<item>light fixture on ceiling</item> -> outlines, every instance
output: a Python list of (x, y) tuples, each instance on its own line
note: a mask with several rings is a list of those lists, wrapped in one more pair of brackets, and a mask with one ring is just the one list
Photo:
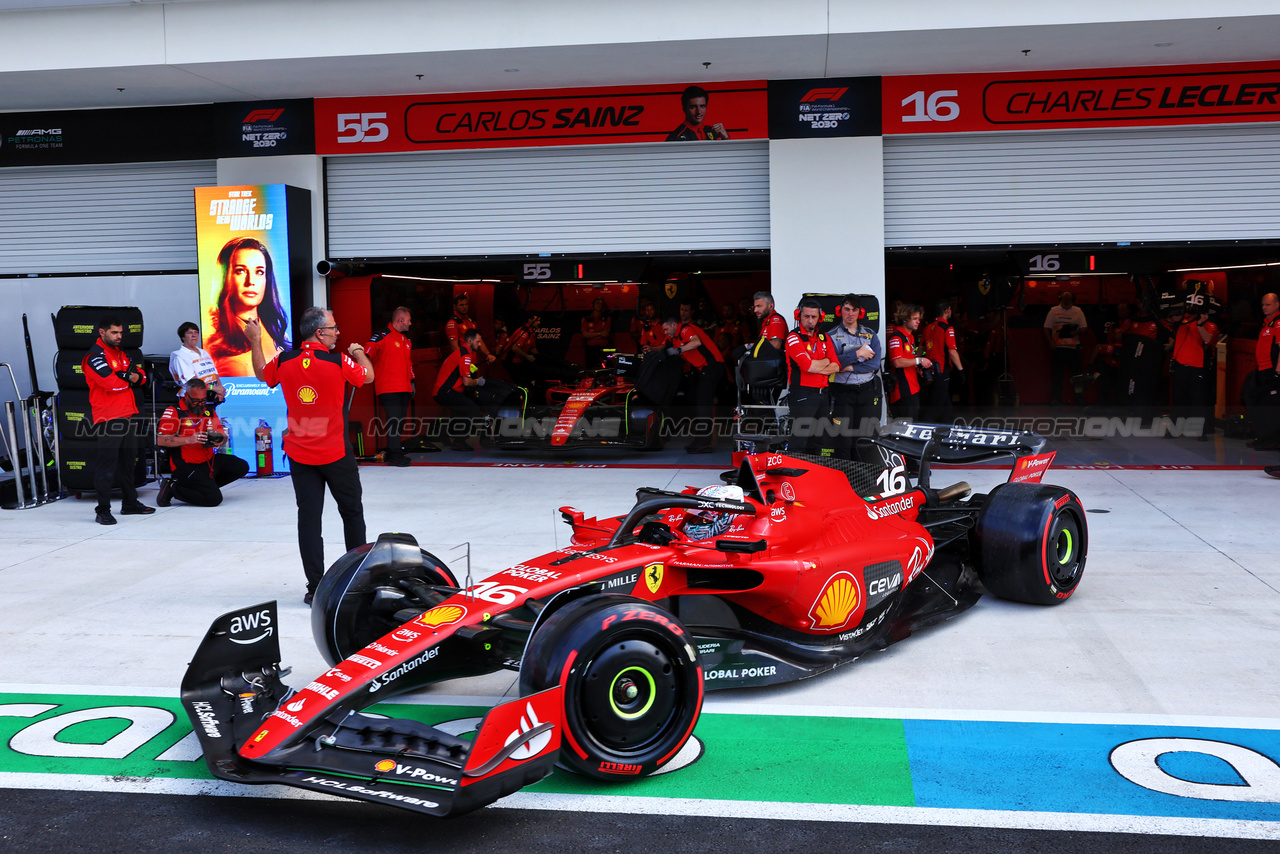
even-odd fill
[(1166, 43), (1155, 43), (1154, 47), (1160, 48), (1164, 48), (1169, 47), (1173, 45), (1173, 43), (1164, 42)]
[(1029, 55), (1031, 51), (1030, 49), (1025, 49), (1021, 50), (1021, 54), (1022, 53), (1024, 57)]
[(506, 73), (515, 73), (519, 72), (520, 69), (516, 68), (508, 68), (504, 69), (505, 74)]

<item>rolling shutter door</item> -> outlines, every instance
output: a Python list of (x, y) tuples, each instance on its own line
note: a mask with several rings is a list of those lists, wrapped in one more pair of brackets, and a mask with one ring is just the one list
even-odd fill
[(327, 165), (328, 256), (341, 259), (554, 253), (768, 248), (769, 240), (768, 150), (766, 141), (518, 149), (330, 158)]
[(946, 136), (890, 137), (884, 139), (886, 246), (1096, 243), (1185, 240), (1250, 240), (1280, 238), (1280, 125), (1222, 125), (1214, 127), (1026, 132)]
[(201, 161), (0, 169), (0, 274), (170, 271), (195, 270), (197, 266), (193, 187), (216, 185), (216, 161)]

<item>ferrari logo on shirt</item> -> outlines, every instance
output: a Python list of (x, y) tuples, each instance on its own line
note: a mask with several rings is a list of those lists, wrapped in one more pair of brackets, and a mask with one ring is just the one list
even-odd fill
[(661, 586), (664, 576), (664, 563), (654, 563), (646, 566), (644, 570), (644, 577), (646, 586), (650, 593), (656, 593)]
[(304, 369), (308, 369), (312, 361), (308, 358), (304, 357), (302, 361), (302, 365)]

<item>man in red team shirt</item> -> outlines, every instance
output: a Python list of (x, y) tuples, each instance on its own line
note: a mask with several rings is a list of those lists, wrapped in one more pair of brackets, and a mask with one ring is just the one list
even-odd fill
[(760, 335), (758, 340), (764, 340), (777, 350), (781, 350), (783, 343), (787, 336), (789, 328), (785, 319), (776, 311), (774, 299), (770, 293), (762, 291), (755, 293), (753, 300), (753, 310), (755, 315), (760, 322)]
[(1214, 364), (1213, 351), (1218, 341), (1218, 328), (1203, 310), (1203, 304), (1193, 304), (1192, 299), (1204, 300), (1202, 294), (1188, 297), (1184, 315), (1175, 332), (1170, 367), (1171, 402), (1175, 413), (1181, 416), (1202, 416), (1205, 424), (1198, 440), (1207, 441), (1213, 432), (1213, 383), (1209, 371)]
[(889, 394), (888, 402), (895, 417), (915, 421), (919, 414), (920, 385), (917, 369), (931, 367), (934, 363), (928, 358), (916, 354), (915, 335), (921, 321), (922, 307), (903, 302), (895, 312), (895, 327), (889, 330), (887, 338), (887, 359), (896, 379), (893, 391)]
[(90, 391), (90, 410), (97, 447), (94, 483), (97, 500), (95, 521), (103, 525), (113, 525), (117, 522), (111, 512), (111, 491), (114, 484), (123, 492), (122, 515), (144, 515), (154, 513), (156, 509), (139, 503), (134, 480), (135, 474), (137, 439), (133, 417), (138, 411), (133, 390), (145, 383), (145, 373), (120, 347), (123, 336), (123, 325), (119, 318), (108, 314), (99, 321), (99, 338), (83, 358), (81, 366)]
[(366, 543), (361, 484), (355, 456), (347, 440), (346, 387), (374, 383), (375, 372), (360, 342), (350, 344), (347, 355), (334, 353), (340, 334), (331, 311), (315, 306), (305, 311), (298, 325), (301, 347), (278, 354), (268, 362), (263, 354), (261, 326), (257, 320), (246, 321), (245, 332), (251, 344), (254, 375), (271, 387), (281, 386), (287, 407), (288, 429), (283, 438), (283, 452), (288, 456), (298, 511), (298, 543), (308, 588), (303, 601), (309, 606), (325, 570), (322, 531), (322, 516), (325, 485), (336, 501), (343, 522), (346, 551)]
[(247, 461), (228, 454), (217, 454), (216, 449), (226, 444), (228, 435), (208, 400), (210, 389), (202, 379), (194, 376), (184, 384), (184, 396), (163, 412), (157, 427), (156, 445), (171, 450), (169, 460), (172, 476), (162, 482), (156, 504), (166, 508), (176, 498), (191, 505), (212, 507), (221, 504), (222, 498), (221, 487), (245, 476), (249, 467)]
[[(454, 308), (454, 313), (446, 323), (445, 334), (452, 352), (456, 352), (462, 344), (466, 331), (477, 328), (476, 322), (469, 316), (469, 296), (465, 293), (459, 293), (453, 298)], [(496, 361), (496, 356), (490, 354), (487, 348), (481, 343), (478, 351), (484, 358), (484, 363), (490, 363)]]
[(1258, 437), (1249, 444), (1257, 450), (1280, 450), (1280, 298), (1274, 293), (1268, 293), (1262, 299), (1263, 323), (1255, 349), (1255, 369), (1245, 381), (1245, 404)]
[[(466, 418), (472, 424), (484, 414), (478, 402), (464, 393), (466, 389), (485, 385), (485, 378), (476, 376), (475, 357), (483, 343), (479, 329), (468, 329), (464, 335), (462, 345), (447, 357), (438, 370), (432, 390), (433, 397), (439, 403), (447, 407), (455, 418)], [(451, 444), (455, 450), (470, 452), (471, 448), (464, 437), (454, 437)]]
[(375, 371), (375, 394), (386, 415), (386, 441), (385, 462), (393, 466), (408, 466), (410, 462), (401, 445), (401, 433), (413, 392), (412, 343), (405, 334), (411, 326), (411, 311), (402, 306), (395, 309), (391, 321), (387, 327), (374, 333), (366, 346), (366, 351)]
[[(712, 419), (715, 390), (724, 372), (723, 358), (711, 337), (706, 331), (690, 323), (669, 316), (663, 323), (664, 332), (669, 339), (670, 346), (666, 351), (669, 356), (681, 356), (695, 376), (694, 404), (695, 408), (695, 419)], [(713, 431), (706, 436), (693, 436), (685, 451), (691, 453), (707, 453), (712, 449)]]
[(817, 330), (817, 324), (823, 316), (822, 306), (814, 299), (805, 299), (800, 304), (798, 326), (788, 334), (784, 345), (789, 373), (789, 407), (794, 439), (787, 447), (790, 452), (813, 454), (820, 452), (822, 442), (818, 426), (829, 414), (829, 400), (827, 390), (830, 375), (839, 371), (841, 367), (837, 354), (828, 336)]
[(938, 423), (950, 423), (951, 399), (949, 384), (951, 369), (962, 372), (963, 368), (956, 341), (955, 329), (949, 322), (952, 315), (950, 300), (942, 299), (936, 304), (935, 320), (925, 327), (923, 335), (926, 355), (937, 368), (933, 381), (922, 394), (921, 411), (923, 420)]

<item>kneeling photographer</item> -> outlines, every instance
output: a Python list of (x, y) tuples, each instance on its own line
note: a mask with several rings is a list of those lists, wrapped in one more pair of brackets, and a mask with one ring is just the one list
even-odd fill
[(226, 454), (217, 454), (216, 449), (226, 444), (227, 434), (208, 401), (208, 387), (202, 379), (192, 378), (183, 385), (184, 393), (176, 405), (167, 408), (159, 421), (156, 445), (170, 450), (169, 458), (172, 477), (162, 482), (157, 502), (161, 506), (169, 506), (173, 498), (197, 506), (218, 506), (222, 500), (221, 487), (247, 475), (249, 465), (242, 459)]

